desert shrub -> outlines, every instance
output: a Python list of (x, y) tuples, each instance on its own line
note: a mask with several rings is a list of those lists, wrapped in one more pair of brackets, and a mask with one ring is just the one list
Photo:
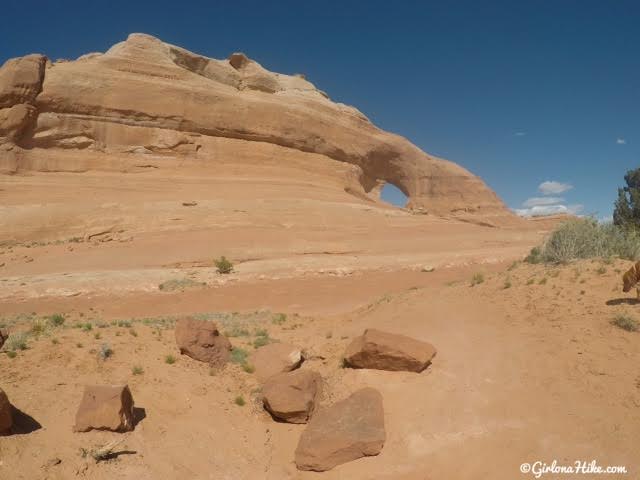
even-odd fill
[(56, 313), (58, 314), (54, 314), (49, 317), (49, 322), (54, 326), (59, 326), (63, 325), (66, 319), (65, 319), (64, 315), (60, 314)]
[(472, 276), (470, 284), (473, 286), (480, 284), (484, 282), (484, 276), (482, 273), (478, 272)]
[(233, 264), (224, 256), (223, 256), (218, 259), (214, 259), (214, 264), (216, 267), (218, 273), (224, 274), (228, 274), (232, 272), (233, 270)]
[(176, 358), (172, 355), (167, 355), (165, 358), (165, 363), (169, 364), (170, 365), (174, 364), (176, 362)]
[(231, 352), (231, 362), (239, 364), (245, 364), (248, 356), (248, 352), (244, 349), (238, 347), (234, 347)]
[(275, 324), (280, 325), (286, 322), (287, 318), (287, 315), (283, 313), (278, 313), (274, 315), (272, 319), (272, 323)]
[(239, 395), (235, 398), (234, 403), (239, 406), (244, 406), (246, 403), (242, 395)]
[(43, 334), (47, 331), (48, 321), (45, 319), (35, 319), (32, 324), (31, 327), (31, 333), (36, 336)]
[(94, 338), (97, 340), (101, 338), (101, 334), (100, 332), (96, 332), (94, 335)]
[(98, 353), (100, 359), (105, 360), (112, 356), (113, 355), (113, 351), (109, 344), (105, 343), (103, 344), (102, 344), (99, 352)]
[(575, 259), (598, 258), (609, 258), (616, 256), (624, 259), (635, 260), (640, 258), (640, 234), (633, 230), (627, 229), (610, 224), (602, 224), (591, 218), (573, 219), (562, 223), (546, 240), (541, 246), (533, 248), (525, 260), (530, 263), (566, 263)]
[(29, 336), (28, 332), (17, 332), (10, 335), (6, 341), (4, 346), (5, 350), (14, 352), (18, 350), (26, 350), (28, 347), (27, 341)]
[(596, 273), (598, 273), (600, 275), (606, 274), (607, 270), (604, 266), (600, 266), (597, 270), (596, 268)]
[(87, 322), (87, 323), (82, 324), (81, 329), (82, 327), (82, 330), (87, 332), (92, 330), (93, 329), (93, 325), (92, 324)]
[(511, 288), (512, 284), (510, 278), (506, 278), (503, 287), (503, 289), (507, 289)]
[(624, 315), (620, 314), (615, 316), (611, 323), (616, 326), (622, 329), (630, 332), (634, 332), (640, 330), (640, 325), (638, 321), (628, 315)]
[(242, 366), (242, 368), (245, 372), (250, 374), (255, 372), (255, 367), (252, 365), (248, 363), (244, 363)]
[(249, 330), (242, 326), (238, 324), (234, 324), (232, 327), (224, 332), (225, 336), (230, 337), (235, 337), (248, 336), (250, 335)]
[(132, 322), (127, 320), (121, 320), (117, 322), (117, 326), (120, 327), (126, 328), (130, 328), (132, 324)]
[(14, 350), (8, 350), (6, 353), (6, 354), (8, 357), (13, 359), (14, 358), (17, 356), (17, 352)]
[(258, 329), (255, 333), (256, 337), (254, 340), (253, 344), (255, 348), (258, 348), (266, 345), (270, 343), (271, 341), (268, 331), (264, 329)]
[(132, 374), (135, 375), (142, 375), (144, 372), (143, 368), (140, 366), (133, 366), (132, 369)]

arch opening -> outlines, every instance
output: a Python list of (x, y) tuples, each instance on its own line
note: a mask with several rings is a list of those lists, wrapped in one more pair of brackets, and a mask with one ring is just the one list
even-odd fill
[(381, 200), (392, 205), (396, 207), (402, 208), (406, 207), (408, 200), (407, 195), (402, 192), (399, 188), (391, 183), (385, 183), (381, 190), (380, 197)]

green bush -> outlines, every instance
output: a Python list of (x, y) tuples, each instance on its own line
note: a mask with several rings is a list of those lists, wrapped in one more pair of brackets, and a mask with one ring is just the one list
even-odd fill
[(59, 326), (63, 325), (66, 319), (65, 319), (64, 315), (60, 314), (54, 314), (49, 317), (49, 320), (53, 326)]
[(223, 256), (218, 259), (214, 259), (214, 264), (216, 267), (218, 273), (224, 274), (228, 274), (232, 272), (233, 270), (233, 264), (224, 256)]
[(248, 356), (248, 352), (244, 349), (238, 347), (234, 347), (231, 352), (231, 362), (239, 364), (245, 364)]
[(541, 246), (533, 248), (525, 260), (530, 263), (565, 263), (576, 259), (599, 258), (610, 258), (614, 256), (630, 260), (636, 260), (640, 258), (640, 236), (636, 231), (616, 226), (612, 224), (602, 224), (591, 218), (584, 219), (572, 219), (561, 224), (546, 240)]

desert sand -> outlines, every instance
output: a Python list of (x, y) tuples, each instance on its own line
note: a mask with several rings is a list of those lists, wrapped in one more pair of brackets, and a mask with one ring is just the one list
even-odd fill
[[(353, 108), (332, 102), (305, 79), (274, 74), (238, 54), (225, 61), (207, 59), (143, 35), (134, 35), (108, 52), (53, 64), (44, 57), (28, 57), (27, 74), (0, 74), (0, 80), (19, 78), (10, 94), (0, 88), (4, 124), (0, 161), (0, 325), (11, 333), (29, 331), (28, 347), (13, 357), (0, 352), (0, 385), (15, 408), (13, 433), (0, 438), (0, 478), (5, 479), (375, 479), (499, 479), (534, 478), (519, 472), (523, 462), (572, 465), (577, 461), (626, 466), (628, 474), (606, 478), (637, 477), (640, 436), (640, 345), (637, 333), (624, 331), (609, 323), (615, 314), (634, 313), (639, 303), (621, 291), (621, 274), (631, 262), (582, 261), (562, 266), (529, 265), (521, 261), (562, 218), (526, 220), (515, 217), (480, 179), (455, 164), (423, 153), (404, 139), (379, 130)], [(382, 393), (386, 439), (380, 454), (350, 461), (323, 473), (300, 471), (293, 456), (305, 425), (277, 422), (262, 408), (261, 383), (252, 371), (233, 361), (217, 369), (179, 353), (174, 334), (174, 321), (188, 315), (214, 321), (236, 349), (252, 354), (259, 340), (297, 345), (306, 357), (300, 368), (320, 372), (324, 383), (319, 406), (329, 406), (368, 386)], [(422, 373), (343, 368), (343, 354), (351, 341), (370, 327), (433, 343), (438, 353)], [(86, 384), (128, 384), (136, 405), (136, 428), (126, 433), (71, 430)], [(380, 200), (378, 191), (385, 182), (395, 183), (409, 195), (408, 208), (396, 208)], [(116, 458), (96, 463), (87, 452), (122, 439)], [(224, 254), (235, 266), (231, 274), (218, 273), (213, 261)], [(57, 313), (65, 316), (64, 324), (56, 327), (42, 319)], [(99, 357), (104, 344), (112, 350), (107, 359)], [(254, 112), (237, 120), (234, 111)]]

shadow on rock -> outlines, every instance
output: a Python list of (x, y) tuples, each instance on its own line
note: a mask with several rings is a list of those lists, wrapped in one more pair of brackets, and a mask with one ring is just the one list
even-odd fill
[(42, 428), (41, 424), (31, 416), (23, 412), (14, 406), (12, 408), (13, 425), (11, 431), (12, 434), (28, 434), (33, 432)]

